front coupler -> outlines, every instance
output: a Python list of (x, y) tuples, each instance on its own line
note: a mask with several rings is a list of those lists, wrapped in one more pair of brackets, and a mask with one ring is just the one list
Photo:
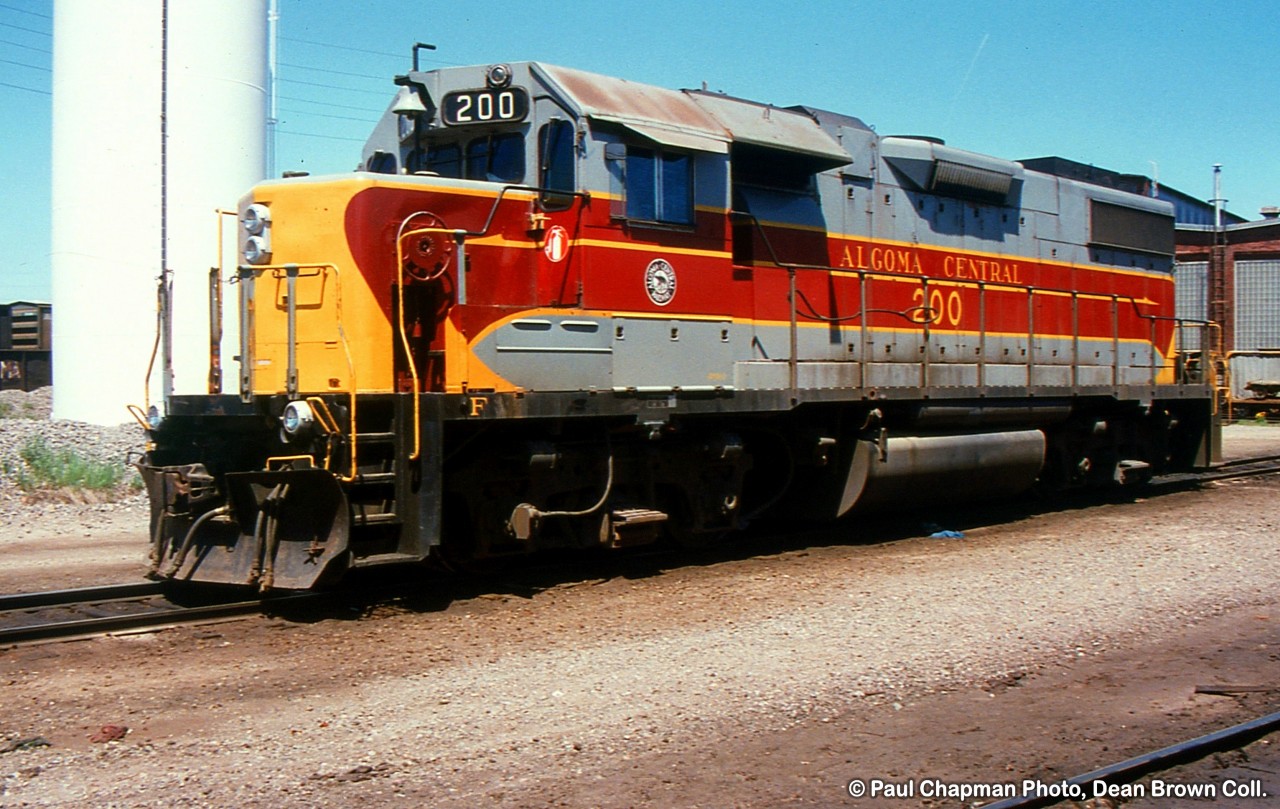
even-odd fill
[(350, 518), (347, 498), (336, 476), (324, 469), (310, 468), (228, 473), (218, 480), (201, 464), (177, 466), (151, 466), (144, 462), (138, 465), (150, 498), (152, 543), (149, 575), (153, 578), (256, 586), (264, 592), (271, 589), (309, 589), (338, 579), (349, 565), (348, 543)]

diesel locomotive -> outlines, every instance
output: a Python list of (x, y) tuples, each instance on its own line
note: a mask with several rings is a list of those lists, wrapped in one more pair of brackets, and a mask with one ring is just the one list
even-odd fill
[[(694, 544), (721, 537), (766, 514), (819, 522), (880, 508), (1013, 494), (1029, 488), (1129, 484), (1208, 462), (1216, 443), (1213, 390), (1196, 355), (1178, 349), (1188, 333), (1208, 326), (1174, 318), (1174, 219), (1168, 203), (1035, 171), (930, 138), (879, 135), (857, 118), (807, 106), (778, 107), (702, 90), (671, 90), (537, 62), (409, 71), (371, 135), (354, 174), (286, 177), (257, 184), (238, 204), (239, 264), (213, 280), (215, 322), (223, 297), (239, 311), (237, 346), (225, 353), (214, 321), (208, 393), (171, 395), (150, 415), (148, 452), (139, 464), (151, 501), (153, 576), (278, 588), (322, 587), (355, 567), (488, 558), (554, 548), (621, 547), (660, 540)], [(234, 354), (239, 372), (222, 381), (222, 353)]]

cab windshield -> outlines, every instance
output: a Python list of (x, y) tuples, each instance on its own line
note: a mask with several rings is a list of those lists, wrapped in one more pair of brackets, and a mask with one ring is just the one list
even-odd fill
[(501, 182), (521, 183), (525, 179), (524, 137), (520, 132), (484, 135), (462, 142), (439, 142), (411, 151), (405, 166), (409, 173), (428, 171), (446, 177)]

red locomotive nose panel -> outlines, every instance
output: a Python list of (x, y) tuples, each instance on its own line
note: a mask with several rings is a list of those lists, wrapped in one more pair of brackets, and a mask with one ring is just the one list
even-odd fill
[[(413, 230), (441, 230), (417, 235), (405, 244), (407, 280), (438, 280), (451, 290), (456, 280), (457, 260), (449, 256), (457, 247), (452, 231), (483, 235), (467, 237), (470, 276), (467, 302), (482, 305), (533, 305), (534, 298), (532, 269), (535, 244), (524, 229), (528, 200), (509, 194), (499, 204), (497, 192), (478, 195), (473, 188), (463, 190), (424, 183), (421, 187), (370, 186), (355, 193), (348, 204), (344, 223), (349, 248), (360, 275), (366, 279), (389, 315), (397, 276), (395, 264), (397, 232)], [(510, 249), (512, 242), (528, 244), (529, 250)]]

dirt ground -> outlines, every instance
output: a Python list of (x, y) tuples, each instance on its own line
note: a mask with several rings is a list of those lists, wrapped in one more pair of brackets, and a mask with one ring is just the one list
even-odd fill
[[(583, 563), (558, 572), (520, 570), (435, 585), (416, 596), (373, 605), (336, 603), (319, 614), (291, 615), (0, 651), (0, 747), (20, 747), (0, 754), (0, 806), (476, 807), (791, 806), (960, 807), (964, 790), (1043, 785), (1280, 708), (1280, 690), (1217, 696), (1195, 693), (1197, 684), (1275, 685), (1280, 639), (1278, 478), (1265, 476), (1127, 502), (916, 513), (895, 523), (839, 526), (828, 532), (678, 560)], [(127, 510), (14, 515), (0, 559), (0, 592), (120, 581), (138, 574), (145, 545), (144, 513)], [(1264, 740), (1245, 750), (1159, 776), (1168, 784), (1214, 788), (1223, 807), (1280, 804), (1280, 740)], [(1280, 453), (1280, 429), (1241, 427), (1228, 431), (1228, 456)], [(952, 541), (922, 537), (913, 524), (940, 519), (966, 536)], [(1223, 793), (1254, 779), (1268, 796), (1228, 800)], [(89, 740), (107, 724), (129, 728), (122, 740)], [(1154, 798), (1131, 806), (1202, 806)], [(882, 794), (851, 797), (855, 781)]]

